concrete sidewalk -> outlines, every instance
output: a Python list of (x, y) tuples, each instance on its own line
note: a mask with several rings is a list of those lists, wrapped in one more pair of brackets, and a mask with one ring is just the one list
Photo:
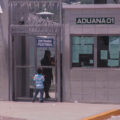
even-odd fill
[[(13, 120), (18, 120), (22, 119), (29, 120), (80, 120), (83, 118), (84, 118), (97, 114), (108, 111), (114, 109), (120, 109), (120, 103), (119, 105), (115, 104), (94, 104), (76, 103), (64, 103), (66, 102), (61, 103), (55, 102), (44, 103), (34, 102), (36, 103), (28, 102), (17, 102), (1, 101), (0, 104), (0, 120), (12, 120), (13, 117)], [(1, 119), (2, 117), (7, 118), (5, 119)]]

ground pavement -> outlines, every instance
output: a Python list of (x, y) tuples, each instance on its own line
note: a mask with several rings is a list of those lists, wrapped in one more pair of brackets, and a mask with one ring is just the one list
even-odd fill
[(0, 120), (80, 120), (83, 118), (89, 117), (89, 116), (97, 114), (111, 110), (115, 109), (119, 109), (120, 108), (120, 104), (95, 104), (77, 103), (78, 102), (73, 103), (69, 103), (63, 102), (64, 103), (54, 102), (41, 103), (37, 102), (34, 103), (30, 102), (16, 102), (4, 101), (0, 101)]

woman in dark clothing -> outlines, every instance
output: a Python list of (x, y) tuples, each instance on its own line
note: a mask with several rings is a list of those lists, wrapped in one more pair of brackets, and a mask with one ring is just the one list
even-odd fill
[[(44, 88), (45, 94), (45, 98), (50, 98), (49, 94), (49, 90), (51, 85), (51, 81), (53, 77), (52, 72), (52, 68), (43, 68), (43, 73), (45, 76)], [(44, 56), (44, 57), (41, 61), (41, 65), (44, 66), (51, 66), (52, 65), (51, 62), (51, 54), (49, 50), (46, 50)]]

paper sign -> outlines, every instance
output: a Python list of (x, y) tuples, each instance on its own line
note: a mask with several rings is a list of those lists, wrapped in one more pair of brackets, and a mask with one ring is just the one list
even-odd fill
[(92, 54), (93, 53), (92, 46), (93, 45), (80, 45), (80, 54)]
[(101, 50), (100, 52), (100, 56), (101, 60), (107, 60), (108, 58), (108, 51), (106, 50)]
[(95, 63), (94, 62), (91, 58), (90, 63), (91, 64)]
[(119, 66), (119, 60), (113, 60), (109, 59), (108, 62), (108, 66), (112, 67), (116, 67)]
[(79, 45), (73, 45), (72, 48), (72, 63), (79, 63)]
[(51, 38), (39, 38), (35, 39), (37, 40), (37, 47), (53, 47), (53, 39)]
[(118, 44), (110, 44), (109, 46), (110, 58), (113, 59), (119, 59), (119, 47), (120, 45)]

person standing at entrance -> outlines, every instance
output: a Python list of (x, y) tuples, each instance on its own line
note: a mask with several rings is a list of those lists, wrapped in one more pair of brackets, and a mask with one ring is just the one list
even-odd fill
[(40, 96), (39, 101), (42, 102), (43, 102), (44, 86), (43, 82), (45, 81), (44, 76), (42, 74), (42, 69), (40, 68), (37, 69), (37, 75), (36, 73), (33, 79), (35, 83), (35, 89), (36, 87), (35, 92), (35, 93), (33, 97), (33, 101), (32, 99), (33, 103), (35, 101), (38, 94), (40, 91)]
[[(44, 58), (41, 60), (41, 64), (42, 66), (46, 66), (45, 68), (43, 68), (43, 73), (45, 75), (44, 90), (45, 91), (45, 97), (46, 99), (50, 98), (49, 91), (50, 90), (50, 86), (51, 86), (51, 81), (53, 79), (53, 75), (52, 75), (52, 68), (49, 68), (49, 66), (53, 65), (51, 64), (51, 52), (48, 50), (45, 51)], [(48, 67), (48, 68), (47, 68)]]

